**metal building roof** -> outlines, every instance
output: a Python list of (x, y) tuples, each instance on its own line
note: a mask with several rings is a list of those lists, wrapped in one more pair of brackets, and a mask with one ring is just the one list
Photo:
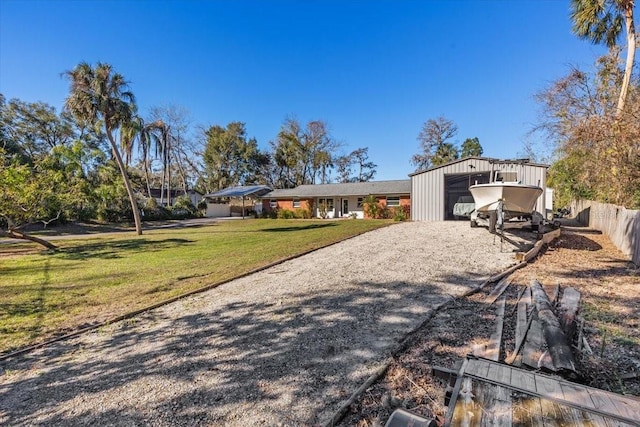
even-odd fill
[(252, 196), (259, 197), (273, 190), (270, 187), (261, 185), (255, 185), (253, 186), (241, 186), (229, 187), (222, 190), (204, 195), (205, 198), (234, 197), (243, 197)]
[(314, 197), (345, 196), (356, 196), (396, 194), (410, 194), (411, 190), (411, 180), (393, 180), (389, 181), (380, 181), (349, 183), (320, 184), (310, 185), (302, 185), (292, 189), (277, 189), (261, 196), (264, 198), (276, 198), (297, 197), (301, 198)]
[(410, 177), (450, 166), (459, 163), (464, 162), (468, 162), (474, 160), (486, 161), (492, 164), (514, 164), (538, 167), (548, 168), (550, 165), (535, 163), (528, 160), (530, 159), (505, 159), (505, 160), (493, 158), (477, 156), (464, 157), (466, 158), (457, 159), (447, 163), (440, 165), (432, 166), (428, 168), (423, 170), (419, 170), (409, 174)]

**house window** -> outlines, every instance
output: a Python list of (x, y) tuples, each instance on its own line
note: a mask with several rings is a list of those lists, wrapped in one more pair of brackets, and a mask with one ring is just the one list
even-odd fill
[(395, 207), (400, 206), (400, 197), (398, 196), (390, 196), (392, 197), (387, 197), (386, 204), (387, 206), (391, 207)]
[(270, 200), (270, 208), (272, 209), (276, 209), (277, 207), (277, 201), (275, 200)]
[(301, 204), (300, 199), (293, 199), (293, 208), (300, 208), (301, 206)]
[(359, 197), (358, 199), (357, 197), (357, 208), (362, 208), (363, 206), (363, 198)]
[(325, 206), (327, 211), (333, 211), (334, 207), (333, 202), (333, 198), (326, 198), (328, 199), (320, 198), (322, 199), (318, 199), (318, 201), (319, 205), (323, 205)]

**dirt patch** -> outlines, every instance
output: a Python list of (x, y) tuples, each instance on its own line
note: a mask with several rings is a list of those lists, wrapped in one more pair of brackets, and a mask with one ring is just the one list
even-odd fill
[[(571, 286), (582, 292), (582, 315), (585, 319), (585, 335), (594, 355), (576, 352), (578, 365), (579, 382), (595, 387), (619, 393), (640, 396), (640, 378), (634, 376), (640, 372), (640, 271), (613, 246), (607, 237), (595, 231), (577, 227), (565, 227), (561, 236), (533, 263), (513, 274), (513, 282), (505, 293), (507, 300), (503, 338), (502, 357), (514, 348), (515, 306), (520, 290), (535, 278), (548, 288), (559, 284), (564, 287)], [(339, 425), (364, 427), (384, 425), (394, 408), (403, 407), (423, 416), (443, 421), (446, 409), (444, 402), (446, 384), (431, 376), (431, 366), (451, 368), (469, 352), (473, 343), (488, 339), (494, 329), (495, 307), (488, 307), (484, 301), (491, 288), (487, 288), (483, 292), (452, 302), (443, 308), (412, 337), (411, 343), (405, 351), (395, 356), (391, 365), (384, 376), (367, 390), (352, 406)]]

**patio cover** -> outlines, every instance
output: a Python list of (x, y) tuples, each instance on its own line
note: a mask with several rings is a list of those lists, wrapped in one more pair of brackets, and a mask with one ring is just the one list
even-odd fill
[(273, 190), (270, 187), (261, 185), (255, 185), (253, 186), (241, 186), (229, 187), (222, 190), (216, 192), (210, 193), (204, 195), (205, 198), (233, 197), (259, 197)]

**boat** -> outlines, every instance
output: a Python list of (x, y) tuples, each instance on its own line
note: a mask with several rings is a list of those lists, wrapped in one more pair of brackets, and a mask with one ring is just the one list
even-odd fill
[(515, 181), (505, 181), (499, 179), (501, 173), (497, 172), (492, 182), (485, 184), (478, 184), (468, 187), (475, 202), (475, 210), (471, 216), (471, 227), (477, 226), (478, 219), (489, 219), (489, 231), (495, 231), (496, 224), (502, 224), (509, 219), (516, 218), (532, 220), (532, 228), (537, 229), (540, 222), (534, 215), (537, 200), (543, 192), (542, 188), (538, 186), (525, 184)]
[(476, 211), (486, 213), (500, 209), (509, 217), (528, 216), (533, 213), (537, 200), (543, 191), (540, 187), (532, 185), (521, 184), (516, 182), (492, 182), (494, 183), (472, 185), (469, 189), (474, 199)]

